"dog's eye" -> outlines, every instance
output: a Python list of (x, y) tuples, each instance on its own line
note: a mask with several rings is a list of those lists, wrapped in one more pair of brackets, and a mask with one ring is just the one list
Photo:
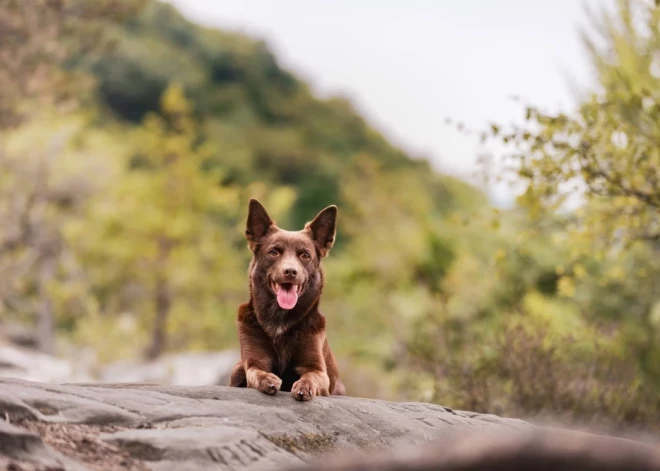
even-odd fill
[(301, 254), (301, 258), (306, 259), (310, 259), (311, 257), (309, 253), (308, 252), (304, 252)]
[(271, 256), (275, 256), (279, 255), (279, 253), (276, 249), (272, 249), (267, 253)]

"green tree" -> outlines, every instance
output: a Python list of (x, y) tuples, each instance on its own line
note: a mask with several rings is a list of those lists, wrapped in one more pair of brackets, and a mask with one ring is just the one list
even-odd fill
[(0, 102), (0, 129), (15, 126), (28, 119), (36, 106), (41, 110), (47, 102), (68, 109), (75, 100), (81, 98), (80, 87), (89, 83), (76, 72), (64, 69), (62, 65), (73, 55), (83, 51), (88, 54), (101, 51), (108, 45), (105, 34), (108, 26), (136, 13), (145, 5), (145, 0), (39, 0), (0, 0)]
[[(522, 183), (523, 191), (517, 202), (527, 218), (513, 224), (509, 217), (501, 218), (502, 235), (510, 237), (495, 253), (499, 260), (496, 283), (487, 288), (488, 307), (479, 316), (481, 327), (457, 323), (450, 305), (430, 313), (417, 327), (407, 350), (424, 375), (433, 374), (432, 389), (438, 401), (446, 394), (464, 407), (517, 414), (565, 414), (574, 418), (643, 424), (657, 413), (660, 361), (658, 313), (658, 252), (660, 248), (660, 154), (656, 144), (660, 137), (659, 118), (660, 69), (657, 61), (660, 56), (660, 9), (652, 2), (619, 1), (615, 12), (593, 17), (597, 36), (586, 34), (584, 39), (601, 86), (582, 98), (575, 112), (552, 114), (528, 105), (523, 126), (506, 127), (495, 124), (484, 134), (507, 147), (508, 170), (494, 176)], [(457, 298), (456, 286), (443, 285), (443, 291)]]
[(660, 151), (657, 144), (660, 133), (660, 31), (657, 26), (660, 19), (660, 9), (651, 2), (638, 2), (618, 0), (618, 11), (593, 18), (598, 36), (585, 34), (585, 41), (600, 83), (600, 89), (582, 100), (575, 114), (548, 114), (533, 106), (526, 107), (527, 125), (507, 129), (493, 125), (489, 134), (515, 148), (508, 157), (512, 162), (516, 178), (524, 184), (524, 191), (519, 200), (534, 215), (542, 215), (565, 208), (567, 202), (578, 203), (580, 208), (571, 214), (568, 226), (576, 244), (584, 250), (593, 250), (594, 245), (604, 252), (616, 251), (638, 241), (660, 241)]
[[(63, 239), (62, 231), (69, 222), (79, 216), (86, 198), (95, 191), (95, 184), (82, 182), (77, 172), (84, 172), (68, 139), (86, 128), (85, 117), (79, 115), (56, 122), (51, 111), (65, 115), (83, 99), (91, 81), (78, 71), (68, 69), (63, 65), (72, 55), (84, 50), (89, 54), (105, 50), (108, 26), (121, 21), (141, 8), (143, 0), (112, 1), (64, 0), (0, 0), (0, 132), (2, 136), (0, 147), (0, 233), (0, 267), (4, 274), (0, 283), (0, 313), (36, 322), (38, 343), (43, 352), (54, 353), (55, 346), (56, 311), (62, 307), (57, 300), (57, 287), (69, 286), (59, 294), (70, 293), (63, 298), (78, 299), (80, 284), (77, 261)], [(25, 144), (36, 137), (49, 143), (47, 148)], [(8, 131), (22, 125), (26, 128), (13, 135)]]
[[(641, 2), (618, 0), (616, 12), (593, 16), (594, 34), (585, 34), (584, 39), (600, 85), (598, 90), (584, 97), (575, 113), (549, 114), (531, 106), (526, 109), (527, 125), (508, 130), (493, 125), (492, 134), (516, 148), (510, 156), (517, 180), (524, 184), (524, 192), (518, 200), (541, 225), (549, 219), (548, 215), (562, 213), (563, 231), (556, 231), (556, 243), (571, 247), (561, 268), (565, 273), (560, 280), (567, 294), (575, 293), (575, 283), (589, 284), (590, 277), (585, 276), (585, 261), (595, 255), (600, 263), (588, 262), (592, 267), (600, 266), (590, 274), (600, 277), (599, 285), (610, 290), (597, 289), (592, 282), (591, 300), (607, 295), (611, 305), (620, 307), (618, 321), (637, 325), (629, 340), (639, 344), (640, 364), (648, 380), (656, 379), (660, 368), (660, 351), (657, 347), (660, 330), (653, 318), (654, 307), (660, 298), (659, 290), (645, 286), (650, 282), (655, 287), (660, 273), (652, 260), (657, 260), (660, 252), (660, 150), (657, 145), (660, 135), (660, 32), (660, 7), (649, 1)], [(588, 305), (602, 313), (612, 311), (598, 302)], [(612, 292), (620, 299), (628, 299), (626, 306), (612, 301)], [(577, 209), (573, 210), (567, 204), (570, 200)]]
[[(96, 173), (107, 171), (107, 154), (113, 145), (88, 127), (89, 117), (82, 115), (56, 116), (43, 110), (41, 119), (3, 133), (5, 139), (0, 151), (0, 270), (3, 274), (0, 280), (0, 317), (6, 320), (12, 318), (35, 326), (39, 348), (46, 353), (55, 353), (55, 331), (57, 325), (65, 324), (72, 318), (88, 309), (91, 300), (76, 252), (66, 239), (67, 228), (85, 215), (87, 201), (102, 187)], [(96, 151), (90, 155), (88, 150), (97, 145)]]
[(125, 162), (126, 168), (112, 189), (111, 197), (101, 198), (93, 210), (90, 221), (77, 235), (89, 238), (89, 246), (85, 248), (91, 278), (97, 282), (100, 299), (108, 316), (124, 311), (140, 314), (139, 321), (149, 325), (149, 340), (144, 355), (151, 360), (161, 354), (168, 345), (168, 330), (193, 328), (185, 322), (194, 319), (200, 328), (217, 307), (212, 304), (219, 292), (231, 299), (238, 286), (231, 286), (232, 278), (223, 280), (222, 271), (243, 271), (238, 264), (241, 260), (231, 249), (232, 236), (227, 237), (223, 225), (231, 221), (239, 207), (238, 190), (218, 185), (218, 175), (201, 171), (203, 163), (214, 150), (199, 139), (190, 103), (186, 100), (181, 87), (174, 84), (164, 92), (161, 102), (161, 114), (149, 114), (131, 137), (135, 149)]

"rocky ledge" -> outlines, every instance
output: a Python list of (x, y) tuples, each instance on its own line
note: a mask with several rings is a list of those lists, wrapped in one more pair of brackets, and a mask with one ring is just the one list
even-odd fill
[(177, 470), (325, 469), (329, 470), (388, 469), (496, 470), (513, 469), (606, 469), (660, 470), (660, 450), (633, 441), (537, 427), (519, 420), (455, 410), (437, 405), (417, 403), (398, 403), (347, 397), (318, 398), (304, 403), (294, 401), (288, 393), (266, 396), (254, 390), (212, 386), (189, 387), (140, 384), (48, 384), (0, 378), (0, 470)]

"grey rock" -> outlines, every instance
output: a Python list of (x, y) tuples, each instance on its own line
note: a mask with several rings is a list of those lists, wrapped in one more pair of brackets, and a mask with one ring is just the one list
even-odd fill
[(99, 378), (100, 382), (109, 382), (154, 383), (164, 385), (178, 385), (195, 386), (228, 384), (229, 375), (241, 355), (238, 351), (229, 350), (217, 352), (191, 352), (165, 355), (155, 361), (120, 361), (112, 363), (102, 369)]
[(461, 471), (520, 471), (537, 470), (552, 471), (660, 471), (660, 449), (637, 442), (614, 437), (607, 437), (573, 431), (538, 427), (529, 430), (477, 431), (453, 433), (445, 443), (430, 443), (419, 446), (404, 446), (379, 454), (349, 453), (301, 465), (288, 465), (279, 469), (293, 471)]
[[(455, 447), (451, 443), (457, 433), (489, 432), (499, 436), (509, 433), (530, 433), (540, 428), (523, 421), (454, 410), (438, 405), (418, 403), (399, 403), (348, 397), (320, 397), (308, 402), (296, 402), (287, 392), (268, 396), (255, 390), (213, 386), (167, 386), (137, 383), (100, 383), (50, 384), (25, 381), (12, 378), (0, 378), (0, 416), (24, 425), (51, 424), (89, 433), (89, 443), (108, 447), (107, 453), (120, 454), (133, 460), (130, 469), (176, 470), (201, 469), (219, 470), (270, 469), (296, 467), (324, 456), (368, 449), (380, 456), (400, 446), (422, 445), (431, 441), (434, 448)], [(126, 469), (123, 457), (102, 468), (77, 456), (89, 469)], [(0, 459), (9, 456), (16, 447), (12, 445), (0, 452)]]
[(176, 471), (182, 469), (184, 465), (192, 469), (224, 470), (229, 469), (266, 469), (303, 462), (298, 457), (280, 448), (257, 432), (240, 428), (220, 425), (202, 427), (155, 430), (133, 430), (102, 436), (104, 440), (128, 451), (136, 458), (144, 460), (149, 468), (159, 471)]
[(0, 376), (5, 377), (10, 377), (33, 381), (53, 382), (74, 381), (84, 380), (88, 378), (77, 376), (71, 363), (63, 359), (58, 358), (29, 349), (10, 345), (0, 345)]
[(0, 420), (0, 463), (6, 465), (6, 469), (23, 469), (25, 463), (37, 468), (57, 470), (55, 469), (64, 469), (76, 471), (82, 471), (87, 469), (85, 467), (61, 455), (44, 444), (40, 436), (12, 425), (4, 420)]
[(228, 384), (231, 371), (241, 355), (237, 350), (229, 350), (214, 352), (191, 352), (167, 354), (154, 361), (118, 361), (102, 367), (98, 365), (95, 352), (91, 349), (83, 349), (64, 343), (58, 346), (60, 357), (42, 353), (36, 350), (30, 340), (34, 334), (33, 330), (20, 325), (8, 324), (0, 324), (0, 377), (6, 377), (50, 383), (93, 381), (108, 382), (154, 383), (164, 385), (178, 385), (195, 386)]
[(39, 344), (35, 329), (24, 324), (13, 322), (2, 322), (0, 325), (0, 343), (13, 345), (30, 349), (35, 350), (37, 349)]

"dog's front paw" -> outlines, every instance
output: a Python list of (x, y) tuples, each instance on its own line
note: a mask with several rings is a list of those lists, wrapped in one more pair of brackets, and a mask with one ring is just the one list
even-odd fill
[(260, 372), (252, 376), (249, 386), (254, 388), (266, 394), (271, 395), (275, 394), (281, 388), (282, 380), (278, 376), (272, 373)]
[(267, 373), (260, 379), (258, 390), (264, 393), (271, 395), (275, 394), (281, 388), (282, 380), (278, 376), (272, 373)]
[(314, 382), (308, 379), (300, 379), (293, 384), (291, 391), (292, 396), (297, 400), (302, 401), (306, 401), (311, 400), (316, 393), (316, 388)]
[(293, 384), (291, 391), (292, 396), (297, 400), (302, 401), (309, 401), (315, 396), (324, 395), (328, 396), (327, 386), (324, 386), (314, 379), (308, 378), (301, 378)]

